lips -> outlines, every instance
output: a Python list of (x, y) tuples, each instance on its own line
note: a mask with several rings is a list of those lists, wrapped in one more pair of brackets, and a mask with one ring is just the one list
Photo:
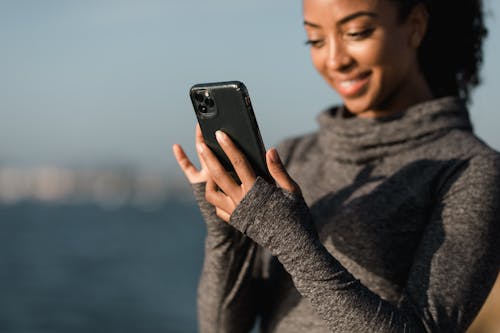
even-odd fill
[(351, 97), (355, 97), (359, 95), (363, 92), (367, 85), (371, 76), (371, 72), (367, 71), (369, 72), (364, 72), (358, 75), (344, 78), (334, 78), (335, 85), (339, 94), (347, 98)]

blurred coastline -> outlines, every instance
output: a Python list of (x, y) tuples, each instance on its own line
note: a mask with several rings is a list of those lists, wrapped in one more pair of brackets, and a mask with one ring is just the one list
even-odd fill
[(107, 208), (116, 208), (128, 205), (146, 209), (156, 209), (166, 202), (174, 200), (183, 201), (192, 201), (191, 189), (184, 179), (180, 179), (167, 173), (153, 172), (137, 168), (127, 167), (66, 168), (48, 165), (43, 166), (19, 168), (19, 167), (0, 166), (0, 204), (13, 204), (19, 202), (32, 200), (49, 204), (77, 204), (92, 203)]

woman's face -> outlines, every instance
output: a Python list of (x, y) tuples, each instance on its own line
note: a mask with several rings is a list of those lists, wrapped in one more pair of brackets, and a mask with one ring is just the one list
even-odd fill
[(413, 13), (404, 21), (399, 19), (397, 6), (393, 1), (385, 0), (304, 0), (303, 4), (305, 29), (307, 34), (313, 64), (318, 71), (331, 87), (339, 93), (345, 105), (351, 112), (363, 117), (374, 117), (399, 110), (421, 100), (429, 99), (430, 91), (418, 67), (417, 50), (425, 32), (426, 19), (425, 12)]

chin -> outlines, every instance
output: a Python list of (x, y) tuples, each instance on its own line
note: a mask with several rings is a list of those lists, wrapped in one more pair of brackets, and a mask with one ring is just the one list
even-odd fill
[(346, 108), (352, 113), (356, 115), (360, 115), (369, 110), (373, 110), (374, 108), (374, 104), (372, 100), (368, 98), (364, 97), (360, 97), (358, 98), (348, 99), (344, 99), (343, 102)]
[(384, 109), (386, 109), (382, 106), (384, 103), (384, 91), (378, 88), (379, 85), (372, 85), (361, 94), (358, 96), (349, 98), (344, 96), (342, 99), (345, 106), (351, 113), (361, 117), (375, 117), (379, 114), (385, 114)]

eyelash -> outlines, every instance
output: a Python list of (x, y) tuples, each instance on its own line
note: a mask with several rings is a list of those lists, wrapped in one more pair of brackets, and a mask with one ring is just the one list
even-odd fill
[[(368, 37), (374, 32), (375, 28), (371, 28), (369, 29), (365, 29), (365, 30), (348, 33), (346, 33), (347, 37), (352, 40), (359, 41), (357, 40), (362, 40)], [(323, 41), (323, 39), (316, 39), (314, 40), (310, 39), (305, 42), (305, 44), (310, 46), (313, 47), (318, 48), (322, 46), (321, 44)]]
[(323, 40), (319, 39), (315, 40), (307, 40), (304, 44), (312, 47), (316, 47), (315, 48), (322, 46), (319, 44), (323, 42)]
[(359, 31), (348, 33), (347, 34), (348, 37), (353, 39), (356, 40), (360, 40), (368, 37), (373, 33), (375, 29), (374, 28), (371, 28), (360, 31)]

